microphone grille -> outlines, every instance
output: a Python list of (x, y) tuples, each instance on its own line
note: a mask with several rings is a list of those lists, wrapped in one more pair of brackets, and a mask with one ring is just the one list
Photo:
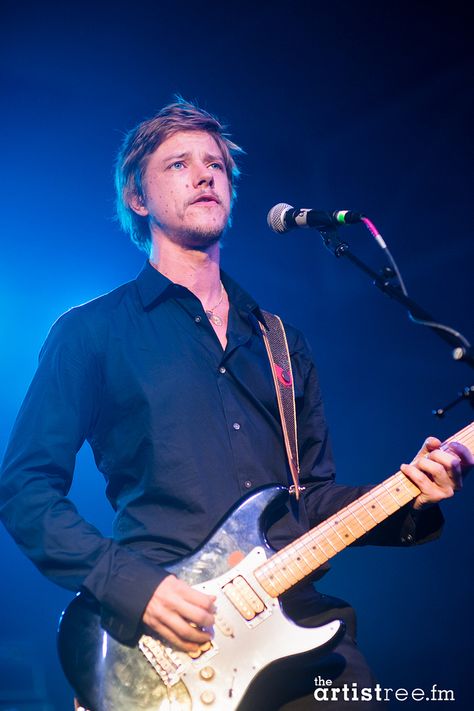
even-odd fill
[(285, 213), (290, 209), (294, 209), (291, 205), (284, 203), (279, 203), (270, 209), (267, 216), (267, 223), (270, 228), (275, 232), (280, 233), (285, 233), (289, 228), (285, 225), (284, 218)]

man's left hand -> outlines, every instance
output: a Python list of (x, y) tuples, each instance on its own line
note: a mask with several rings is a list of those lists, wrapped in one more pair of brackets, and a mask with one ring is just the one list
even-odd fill
[(421, 493), (415, 498), (413, 506), (417, 510), (439, 502), (454, 495), (454, 493), (462, 488), (463, 477), (474, 464), (474, 457), (468, 448), (457, 442), (451, 442), (446, 450), (440, 450), (441, 441), (434, 437), (429, 437), (411, 464), (401, 464), (401, 471), (419, 488)]

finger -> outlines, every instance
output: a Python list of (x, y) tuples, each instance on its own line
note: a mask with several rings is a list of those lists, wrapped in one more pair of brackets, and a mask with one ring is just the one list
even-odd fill
[(435, 437), (431, 436), (425, 439), (425, 441), (413, 461), (417, 458), (426, 454), (441, 446), (441, 441)]
[[(425, 459), (435, 462), (441, 465), (455, 490), (458, 490), (462, 488), (462, 462), (460, 457), (449, 451), (445, 451), (438, 449), (430, 453)], [(434, 480), (439, 481), (434, 473)]]
[[(431, 458), (433, 455), (418, 458), (412, 465), (423, 474), (437, 486), (446, 490), (453, 489), (454, 485), (454, 482), (443, 464)], [(452, 462), (449, 458), (449, 464)]]
[(212, 613), (216, 597), (212, 595), (208, 595), (197, 590), (188, 585), (185, 581), (179, 579), (172, 575), (170, 575), (162, 582), (158, 589), (161, 596), (174, 600), (179, 599), (183, 599)]
[(449, 443), (447, 450), (452, 452), (456, 455), (461, 459), (462, 468), (467, 471), (469, 468), (474, 466), (474, 453), (468, 448), (464, 445), (459, 442), (454, 441)]
[(191, 604), (211, 613), (214, 611), (214, 604), (216, 599), (216, 595), (208, 595), (187, 585), (184, 581), (179, 581), (179, 585), (176, 591), (182, 601), (184, 600)]
[[(168, 593), (165, 597), (160, 596), (158, 600), (162, 606), (171, 612), (175, 612), (187, 620), (194, 623), (200, 627), (211, 627), (214, 623), (214, 614), (215, 608), (214, 603), (215, 597), (203, 596), (195, 596), (193, 589), (185, 585), (183, 589)], [(205, 603), (205, 607), (195, 603)]]
[(452, 486), (447, 485), (442, 487), (435, 483), (423, 472), (413, 465), (402, 464), (400, 468), (403, 473), (418, 487), (420, 493), (416, 498), (414, 504), (415, 509), (419, 509), (428, 504), (434, 504), (451, 497), (454, 493)]
[(202, 628), (207, 627), (212, 627), (215, 622), (214, 614), (208, 612), (202, 608), (181, 599), (177, 601), (175, 609), (179, 615), (190, 622), (195, 623), (197, 626)]
[(143, 619), (144, 623), (155, 630), (157, 624), (166, 625), (172, 629), (179, 636), (190, 641), (201, 643), (210, 639), (210, 634), (208, 630), (202, 630), (194, 623), (185, 618), (176, 610), (169, 607), (156, 599), (150, 602), (144, 614)]
[(164, 623), (157, 622), (150, 628), (167, 642), (179, 649), (188, 652), (195, 652), (199, 650), (199, 644), (195, 642), (190, 642), (182, 638), (172, 629)]
[(202, 630), (198, 627), (192, 624), (187, 620), (182, 618), (178, 613), (168, 613), (164, 615), (159, 611), (155, 615), (153, 611), (148, 615), (146, 624), (157, 632), (161, 633), (161, 629), (165, 627), (169, 630), (181, 641), (194, 643), (196, 645), (203, 644), (211, 639), (211, 634), (206, 630)]

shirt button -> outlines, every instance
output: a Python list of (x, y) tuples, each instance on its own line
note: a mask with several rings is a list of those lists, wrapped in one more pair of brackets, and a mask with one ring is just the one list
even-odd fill
[(222, 366), (222, 367), (219, 368), (219, 372), (222, 374), (225, 374), (226, 372), (226, 368)]
[(202, 319), (201, 320), (201, 316), (198, 315), (197, 317), (196, 315), (194, 319), (196, 323), (200, 323)]
[(249, 480), (245, 480), (247, 481), (244, 481), (244, 487), (248, 489), (251, 488), (252, 484), (253, 483)]
[(240, 424), (238, 422), (234, 422), (232, 426), (233, 426), (234, 430), (239, 430), (240, 428)]

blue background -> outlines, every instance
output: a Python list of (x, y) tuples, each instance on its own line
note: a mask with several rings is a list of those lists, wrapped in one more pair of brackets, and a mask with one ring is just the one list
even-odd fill
[[(234, 139), (246, 149), (233, 228), (225, 240), (222, 265), (264, 305), (305, 331), (313, 347), (320, 374), (341, 483), (379, 482), (412, 456), (428, 433), (449, 436), (473, 418), (466, 402), (441, 421), (434, 420), (430, 409), (453, 399), (461, 388), (472, 383), (472, 370), (451, 360), (449, 348), (428, 331), (412, 324), (401, 309), (344, 260), (336, 260), (323, 246), (317, 232), (296, 231), (279, 238), (266, 228), (266, 211), (277, 202), (328, 209), (357, 209), (369, 215), (379, 227), (399, 264), (411, 295), (435, 315), (473, 339), (472, 307), (473, 291), (472, 191), (473, 57), (468, 11), (458, 1), (440, 8), (424, 2), (278, 2), (166, 3), (144, 0), (139, 3), (3, 3), (0, 44), (2, 89), (0, 259), (0, 292), (2, 395), (0, 402), (0, 445), (3, 449), (49, 327), (61, 312), (133, 278), (145, 260), (114, 222), (112, 166), (123, 132), (181, 93), (229, 122)], [(471, 481), (464, 492), (444, 506), (448, 523), (442, 540), (413, 550), (362, 549), (343, 552), (321, 586), (324, 591), (350, 600), (358, 610), (360, 642), (382, 686), (454, 689), (457, 709), (470, 708), (472, 651), (469, 645), (473, 550), (470, 514), (473, 496)], [(15, 688), (16, 654), (37, 679), (22, 678), (23, 694), (34, 684), (55, 711), (71, 709), (71, 693), (61, 675), (55, 652), (55, 629), (58, 613), (72, 596), (41, 578), (2, 529), (2, 585), (0, 591), (0, 690)], [(72, 496), (83, 514), (108, 534), (111, 516), (103, 497), (103, 484), (87, 450), (80, 452)], [(364, 229), (358, 225), (343, 232), (355, 252), (379, 269), (384, 259)]]

